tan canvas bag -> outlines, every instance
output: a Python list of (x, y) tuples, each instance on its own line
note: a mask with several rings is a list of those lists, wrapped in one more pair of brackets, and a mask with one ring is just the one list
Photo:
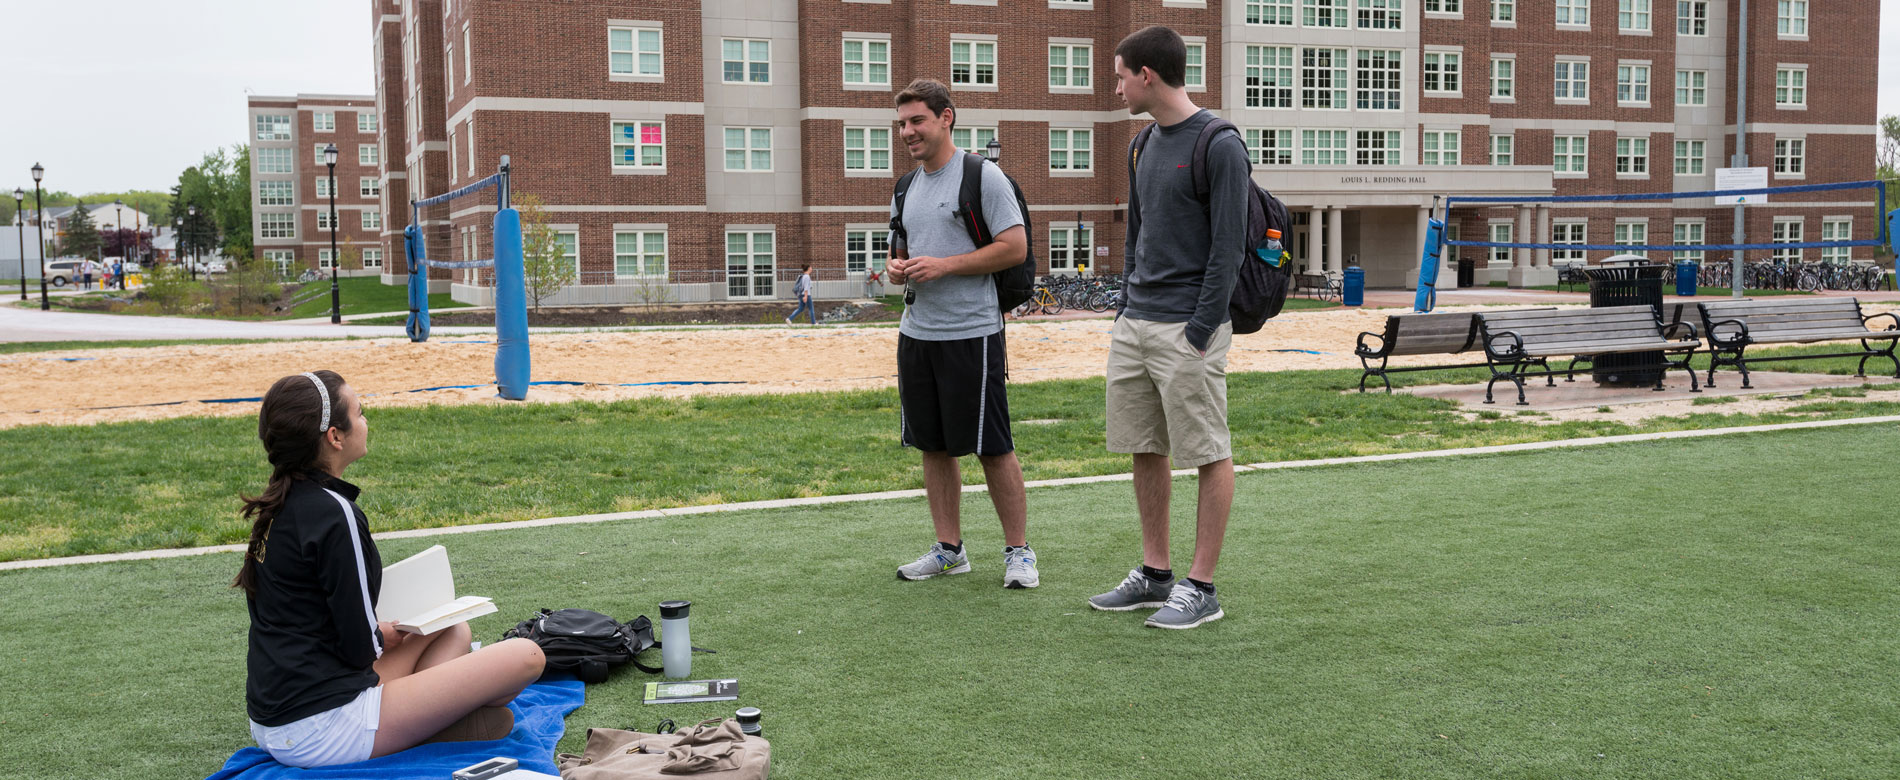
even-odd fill
[(692, 728), (671, 734), (651, 734), (614, 729), (590, 729), (583, 755), (559, 754), (556, 763), (563, 780), (671, 780), (679, 778), (703, 778), (707, 780), (764, 780), (769, 776), (770, 744), (762, 738), (744, 736), (735, 720), (708, 720)]

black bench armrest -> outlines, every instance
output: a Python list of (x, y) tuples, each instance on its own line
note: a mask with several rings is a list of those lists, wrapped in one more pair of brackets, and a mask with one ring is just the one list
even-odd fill
[[(1738, 319), (1727, 319), (1710, 323), (1708, 338), (1713, 344), (1723, 347), (1734, 347), (1745, 346), (1750, 340), (1746, 323)], [(1733, 326), (1736, 332), (1735, 336), (1731, 338), (1724, 338), (1721, 333), (1725, 326)]]
[(1892, 312), (1884, 312), (1863, 317), (1863, 323), (1871, 329), (1871, 324), (1872, 320), (1882, 317), (1887, 317), (1895, 323), (1883, 330), (1889, 331), (1900, 330), (1900, 317)]
[[(1384, 352), (1388, 346), (1381, 334), (1369, 332), (1361, 332), (1358, 337), (1355, 352), (1357, 356), (1374, 357)], [(1379, 345), (1377, 349), (1369, 349), (1366, 341), (1368, 337), (1377, 340)]]
[[(1671, 332), (1678, 328), (1686, 327), (1689, 332), (1686, 340), (1695, 340), (1698, 338), (1698, 330), (1694, 324), (1687, 321), (1677, 320), (1661, 327), (1661, 331), (1665, 338), (1676, 338), (1669, 335)], [(1685, 340), (1678, 338), (1676, 340)]]
[[(1489, 358), (1498, 361), (1517, 361), (1524, 357), (1523, 339), (1517, 334), (1510, 331), (1502, 331), (1497, 333), (1488, 333), (1485, 337), (1484, 348)], [(1511, 341), (1507, 349), (1499, 349), (1498, 344), (1507, 338)]]

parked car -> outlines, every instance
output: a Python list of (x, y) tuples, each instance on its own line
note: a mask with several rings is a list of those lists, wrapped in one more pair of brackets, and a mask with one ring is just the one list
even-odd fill
[(225, 273), (228, 269), (224, 260), (220, 259), (196, 260), (190, 267), (198, 273)]
[(86, 261), (80, 260), (58, 260), (45, 263), (43, 279), (55, 287), (63, 287), (78, 280), (83, 274), (82, 264)]

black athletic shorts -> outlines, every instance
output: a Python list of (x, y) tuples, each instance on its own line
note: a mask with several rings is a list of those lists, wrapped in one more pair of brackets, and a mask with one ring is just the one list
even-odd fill
[(1004, 379), (1006, 361), (1003, 335), (1000, 331), (989, 336), (949, 341), (919, 340), (900, 334), (897, 353), (902, 414), (902, 444), (928, 452), (946, 452), (953, 456), (1006, 454), (1014, 451)]

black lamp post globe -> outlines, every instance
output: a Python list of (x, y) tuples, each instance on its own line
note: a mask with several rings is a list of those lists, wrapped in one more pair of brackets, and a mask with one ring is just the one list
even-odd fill
[(324, 153), (329, 178), (331, 266), (331, 296), (332, 300), (331, 317), (332, 324), (341, 324), (340, 313), (340, 292), (337, 280), (337, 268), (340, 263), (337, 251), (337, 219), (335, 205), (336, 186), (334, 169), (337, 163), (338, 153), (335, 143), (326, 145)]

